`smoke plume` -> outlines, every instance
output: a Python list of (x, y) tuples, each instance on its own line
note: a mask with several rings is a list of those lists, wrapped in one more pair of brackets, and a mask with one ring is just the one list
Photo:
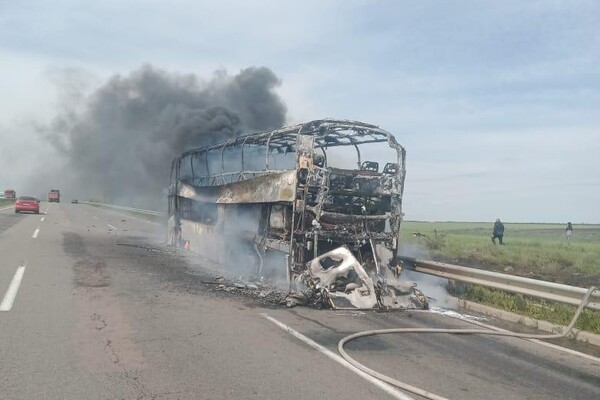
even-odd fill
[(125, 76), (115, 75), (89, 95), (74, 94), (73, 84), (64, 89), (72, 100), (50, 124), (38, 128), (65, 161), (61, 184), (69, 188), (73, 195), (96, 198), (110, 202), (157, 208), (166, 202), (165, 192), (168, 182), (171, 162), (175, 156), (188, 149), (211, 144), (252, 131), (274, 129), (285, 124), (286, 107), (274, 90), (281, 82), (270, 69), (264, 67), (243, 69), (235, 76), (219, 70), (208, 80), (203, 80), (192, 74), (185, 75), (170, 73), (147, 64)]
[[(448, 280), (444, 278), (429, 275), (406, 269), (403, 272), (401, 278), (404, 281), (411, 281), (416, 283), (418, 288), (428, 297), (430, 306), (434, 307), (449, 308), (453, 309), (457, 308), (456, 302), (449, 294), (447, 290)], [(415, 243), (405, 242), (400, 244), (399, 253), (403, 256), (428, 260), (432, 258), (430, 252), (425, 246)]]

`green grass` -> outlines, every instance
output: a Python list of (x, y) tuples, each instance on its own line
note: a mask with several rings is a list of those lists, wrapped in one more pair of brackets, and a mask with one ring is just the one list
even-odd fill
[[(572, 240), (567, 242), (564, 229), (566, 225), (558, 224), (525, 224), (505, 223), (504, 246), (494, 245), (490, 240), (493, 223), (437, 222), (423, 222), (405, 221), (402, 226), (402, 237), (403, 243), (421, 246), (427, 249), (432, 259), (464, 265), (514, 273), (519, 275), (581, 286), (600, 285), (600, 225), (574, 225), (574, 234)], [(414, 237), (413, 232), (423, 233), (428, 237)]]
[[(576, 307), (566, 304), (549, 302), (525, 297), (497, 290), (487, 288), (476, 285), (464, 285), (462, 290), (457, 293), (455, 289), (453, 294), (461, 298), (499, 308), (523, 315), (565, 326), (570, 322), (574, 315)], [(600, 334), (600, 313), (585, 308), (575, 326), (576, 328), (595, 333)]]
[(12, 200), (4, 199), (0, 199), (0, 208), (2, 208), (13, 204), (15, 201), (11, 199)]
[[(575, 225), (572, 239), (568, 243), (565, 236), (565, 224), (557, 224), (505, 223), (504, 246), (494, 245), (491, 241), (493, 222), (479, 223), (457, 222), (427, 222), (405, 221), (402, 225), (402, 243), (409, 256), (413, 256), (496, 271), (583, 287), (600, 286), (600, 225)], [(547, 321), (565, 325), (569, 323), (575, 311), (576, 307), (516, 295), (475, 285), (459, 284), (449, 286), (449, 291), (458, 297)], [(595, 333), (600, 333), (600, 313), (586, 309), (575, 327)], [(414, 236), (415, 231), (426, 236)]]

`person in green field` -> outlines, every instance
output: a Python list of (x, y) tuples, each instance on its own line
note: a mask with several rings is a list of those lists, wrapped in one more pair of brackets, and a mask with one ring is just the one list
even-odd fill
[(565, 230), (566, 230), (566, 238), (569, 242), (572, 236), (573, 232), (572, 222), (568, 222), (567, 226)]
[(497, 217), (493, 230), (493, 234), (491, 238), (492, 241), (495, 245), (496, 243), (495, 239), (497, 238), (499, 242), (500, 246), (501, 245), (503, 244), (504, 226), (500, 219), (498, 218)]

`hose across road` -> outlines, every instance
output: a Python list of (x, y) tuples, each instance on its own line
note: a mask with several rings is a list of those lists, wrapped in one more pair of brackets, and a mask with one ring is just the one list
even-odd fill
[(449, 400), (446, 398), (411, 385), (393, 378), (369, 368), (357, 361), (348, 354), (344, 347), (349, 342), (361, 338), (371, 336), (389, 334), (416, 333), (421, 333), (438, 334), (442, 333), (449, 334), (479, 334), (510, 337), (526, 339), (552, 339), (561, 338), (567, 336), (572, 330), (584, 309), (590, 300), (590, 297), (594, 291), (599, 290), (595, 287), (590, 287), (578, 307), (569, 325), (560, 334), (528, 334), (512, 332), (486, 330), (480, 329), (448, 329), (426, 328), (398, 328), (375, 330), (362, 331), (345, 337), (338, 342), (338, 350), (342, 357), (351, 364), (362, 371), (389, 384), (417, 395), (433, 400)]

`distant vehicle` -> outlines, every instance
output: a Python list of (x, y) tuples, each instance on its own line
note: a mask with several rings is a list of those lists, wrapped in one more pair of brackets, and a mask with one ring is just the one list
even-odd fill
[(76, 199), (74, 199), (70, 202), (73, 204), (78, 204), (78, 200)]
[(52, 188), (48, 194), (48, 202), (55, 202), (59, 203), (60, 201), (60, 191)]
[(11, 189), (8, 189), (4, 191), (4, 197), (7, 199), (16, 199), (16, 193), (15, 191)]
[(37, 198), (29, 196), (20, 196), (17, 200), (15, 204), (15, 213), (26, 212), (33, 212), (39, 215), (39, 205), (40, 201)]
[(5, 197), (5, 196), (4, 192), (0, 192), (0, 199), (4, 199)]

